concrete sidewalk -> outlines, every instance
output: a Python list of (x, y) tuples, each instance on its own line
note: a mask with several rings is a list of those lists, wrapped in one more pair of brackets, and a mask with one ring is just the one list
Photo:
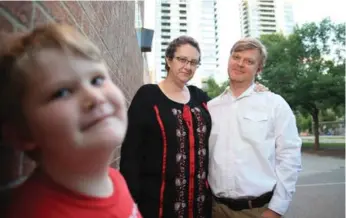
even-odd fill
[(307, 153), (303, 153), (302, 158), (303, 169), (300, 175), (293, 200), (288, 211), (284, 217), (287, 218), (345, 218), (345, 158), (315, 155)]

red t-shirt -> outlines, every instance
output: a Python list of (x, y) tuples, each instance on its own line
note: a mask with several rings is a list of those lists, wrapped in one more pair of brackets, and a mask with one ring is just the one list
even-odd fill
[(109, 175), (113, 182), (115, 189), (114, 193), (112, 196), (105, 198), (90, 197), (73, 192), (55, 183), (40, 173), (33, 174), (15, 193), (13, 204), (10, 206), (9, 211), (8, 218), (108, 218), (112, 217), (117, 218), (142, 218), (130, 194), (125, 181), (121, 174), (117, 170), (110, 168)]

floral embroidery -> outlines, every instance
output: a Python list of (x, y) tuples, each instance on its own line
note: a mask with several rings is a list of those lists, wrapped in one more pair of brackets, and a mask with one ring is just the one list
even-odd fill
[(185, 213), (186, 208), (187, 210), (187, 205), (185, 193), (187, 193), (188, 189), (187, 184), (187, 180), (185, 176), (186, 172), (187, 158), (187, 156), (185, 148), (186, 141), (185, 140), (187, 133), (183, 124), (183, 121), (182, 114), (181, 110), (176, 109), (172, 109), (173, 116), (174, 115), (175, 115), (178, 121), (178, 125), (176, 130), (176, 134), (178, 141), (179, 146), (178, 149), (176, 156), (176, 163), (179, 169), (175, 180), (175, 183), (177, 191), (177, 196), (176, 201), (174, 205), (174, 208), (177, 214), (177, 216), (183, 218)]
[(207, 128), (204, 120), (202, 116), (201, 111), (198, 107), (196, 107), (191, 110), (194, 115), (195, 115), (197, 122), (197, 127), (196, 131), (198, 135), (198, 152), (197, 150), (198, 160), (197, 187), (198, 187), (197, 196), (197, 208), (198, 214), (197, 212), (198, 217), (202, 218), (203, 217), (204, 205), (206, 198), (204, 191), (206, 187), (206, 179), (205, 162), (207, 153), (205, 139), (206, 141), (206, 136)]
[[(204, 218), (205, 214), (206, 192), (206, 187), (207, 171), (206, 173), (207, 149), (206, 140), (207, 128), (205, 120), (199, 107), (195, 107), (191, 109), (193, 117), (195, 130), (196, 142), (196, 183), (195, 200), (193, 204), (196, 212), (193, 217)], [(174, 209), (177, 215), (177, 217), (182, 218), (186, 217), (187, 213), (188, 206), (187, 197), (186, 193), (188, 193), (188, 184), (186, 176), (189, 165), (187, 157), (188, 141), (187, 134), (187, 130), (184, 124), (182, 115), (182, 111), (174, 108), (172, 111), (177, 120), (176, 136), (178, 141), (178, 147), (176, 155), (176, 164), (178, 168), (177, 174), (175, 179), (175, 183), (177, 194), (176, 200), (174, 204)]]

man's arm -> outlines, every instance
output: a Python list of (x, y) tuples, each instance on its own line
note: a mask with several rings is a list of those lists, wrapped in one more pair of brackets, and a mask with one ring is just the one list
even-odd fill
[(269, 208), (275, 212), (282, 215), (286, 212), (292, 199), (299, 173), (301, 169), (301, 140), (298, 133), (295, 117), (290, 107), (282, 97), (278, 98), (279, 103), (275, 110), (275, 121), (276, 153), (276, 162), (275, 171), (277, 179), (277, 183), (274, 192), (274, 194), (269, 204)]

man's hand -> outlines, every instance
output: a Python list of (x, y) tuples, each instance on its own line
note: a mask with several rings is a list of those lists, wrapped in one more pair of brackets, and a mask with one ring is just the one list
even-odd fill
[(281, 218), (281, 215), (269, 209), (268, 209), (264, 211), (261, 216), (263, 218)]

